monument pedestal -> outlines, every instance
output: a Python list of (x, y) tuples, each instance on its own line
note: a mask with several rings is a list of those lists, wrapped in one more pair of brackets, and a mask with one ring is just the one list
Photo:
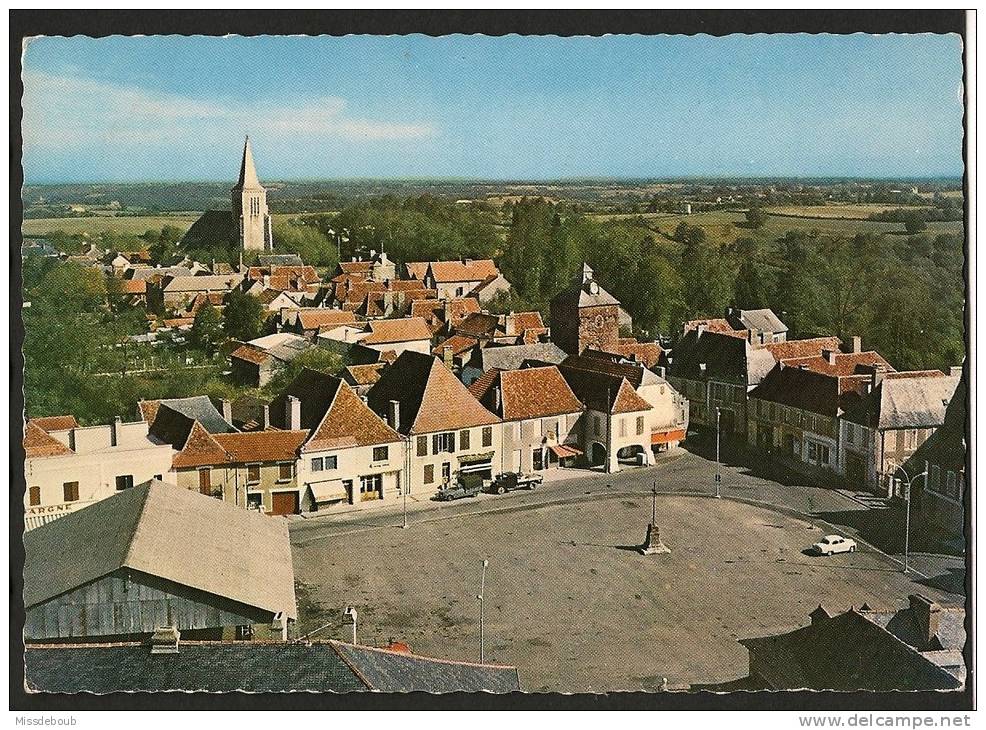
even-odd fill
[(642, 555), (666, 554), (672, 551), (661, 541), (660, 536), (659, 527), (652, 523), (647, 526), (647, 532), (645, 541), (639, 549)]

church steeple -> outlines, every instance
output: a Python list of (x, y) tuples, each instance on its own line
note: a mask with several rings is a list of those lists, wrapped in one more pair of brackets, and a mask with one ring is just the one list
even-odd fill
[(247, 135), (245, 140), (240, 171), (236, 189), (256, 189), (261, 187), (257, 174), (255, 165), (249, 136)]
[(249, 135), (245, 140), (238, 182), (231, 190), (232, 211), (234, 222), (238, 222), (240, 247), (245, 250), (273, 250), (271, 220), (266, 199), (266, 190), (261, 184), (257, 175)]

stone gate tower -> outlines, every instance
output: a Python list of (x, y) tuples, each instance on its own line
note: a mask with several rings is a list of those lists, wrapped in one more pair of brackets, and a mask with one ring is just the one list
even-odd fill
[(550, 303), (550, 324), (552, 341), (569, 354), (579, 354), (587, 348), (609, 352), (617, 352), (619, 337), (619, 301), (599, 286), (590, 267), (584, 264), (579, 278), (574, 287), (557, 295)]
[(232, 215), (234, 222), (238, 221), (240, 249), (245, 250), (272, 250), (273, 246), (270, 216), (266, 198), (266, 189), (260, 184), (256, 170), (249, 138), (247, 135), (244, 147), (240, 173), (237, 184), (231, 189)]

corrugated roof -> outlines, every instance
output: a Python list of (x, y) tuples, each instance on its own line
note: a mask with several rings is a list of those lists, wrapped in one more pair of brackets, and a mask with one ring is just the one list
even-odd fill
[(154, 480), (116, 494), (25, 533), (24, 602), (29, 608), (123, 568), (127, 568), (271, 612), (284, 611), (289, 618), (296, 618), (294, 583), (287, 523), (186, 489)]

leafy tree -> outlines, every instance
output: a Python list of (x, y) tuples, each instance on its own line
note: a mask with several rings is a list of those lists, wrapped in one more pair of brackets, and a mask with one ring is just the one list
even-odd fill
[(260, 300), (256, 297), (235, 288), (229, 295), (222, 316), (223, 330), (228, 338), (244, 341), (255, 339), (260, 336), (266, 312)]
[(179, 257), (178, 243), (183, 238), (183, 231), (179, 228), (172, 226), (165, 226), (158, 232), (149, 230), (142, 237), (147, 244), (152, 263), (159, 265), (167, 265)]
[(313, 347), (299, 355), (273, 376), (269, 382), (260, 391), (262, 395), (272, 398), (278, 394), (297, 377), (300, 372), (306, 368), (332, 375), (336, 374), (347, 364), (340, 354), (321, 347)]
[(909, 234), (915, 234), (927, 230), (927, 222), (925, 218), (920, 212), (913, 211), (907, 213), (903, 220), (905, 231)]
[(734, 300), (742, 309), (769, 308), (776, 283), (774, 274), (768, 262), (761, 257), (759, 247), (755, 240), (748, 238), (738, 238), (734, 245), (739, 262), (735, 285), (735, 293)]
[(197, 349), (211, 356), (216, 351), (223, 340), (223, 329), (220, 314), (212, 304), (207, 301), (199, 309), (194, 318), (189, 340), (190, 344)]
[(746, 212), (746, 220), (750, 228), (757, 230), (763, 228), (767, 221), (768, 217), (766, 212), (758, 205), (753, 205)]

